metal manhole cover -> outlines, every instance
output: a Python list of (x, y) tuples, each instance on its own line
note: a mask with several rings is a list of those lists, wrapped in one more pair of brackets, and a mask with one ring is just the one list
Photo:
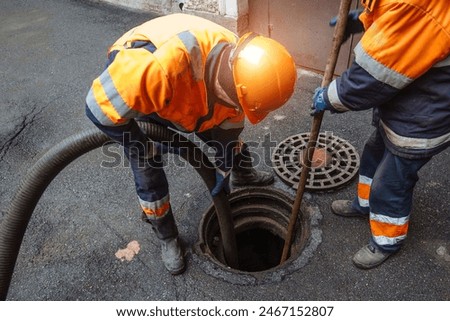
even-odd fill
[[(335, 188), (343, 185), (349, 182), (358, 173), (360, 162), (360, 158), (354, 147), (345, 140), (338, 137), (329, 132), (319, 134), (318, 141), (316, 145), (316, 149), (323, 149), (331, 158), (329, 164), (323, 167), (311, 167), (305, 188), (312, 190), (323, 190)], [(296, 189), (298, 188), (302, 167), (300, 154), (306, 149), (310, 134), (308, 133), (301, 133), (289, 137), (279, 144), (272, 155), (272, 164), (277, 175), (287, 184)]]

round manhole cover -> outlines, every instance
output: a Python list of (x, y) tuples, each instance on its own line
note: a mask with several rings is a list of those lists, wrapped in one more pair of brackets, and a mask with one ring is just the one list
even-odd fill
[[(323, 164), (319, 166), (311, 167), (305, 188), (311, 190), (325, 190), (339, 187), (347, 183), (354, 178), (359, 169), (360, 159), (356, 149), (347, 141), (334, 135), (331, 132), (319, 133), (316, 149), (326, 156)], [(302, 155), (307, 146), (310, 135), (309, 133), (302, 133), (288, 137), (279, 144), (272, 155), (272, 162), (274, 170), (281, 180), (297, 190), (302, 169)]]

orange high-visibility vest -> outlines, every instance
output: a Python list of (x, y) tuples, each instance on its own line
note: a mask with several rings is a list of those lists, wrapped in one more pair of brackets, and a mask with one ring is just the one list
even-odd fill
[[(213, 102), (208, 95), (207, 80), (215, 72), (214, 67), (221, 50), (227, 45), (236, 43), (238, 38), (234, 33), (219, 25), (202, 18), (183, 14), (174, 14), (151, 20), (127, 32), (115, 42), (108, 51), (116, 53), (114, 60), (102, 74), (94, 81), (86, 99), (87, 106), (102, 125), (111, 126), (126, 124), (132, 118), (155, 113), (160, 117), (171, 122), (180, 129), (187, 132), (207, 130), (216, 126), (228, 127), (243, 127), (244, 114), (238, 109)], [(152, 52), (143, 47), (133, 47), (138, 42), (153, 44), (156, 50)]]
[(360, 0), (366, 10), (359, 16), (365, 27), (365, 32), (354, 50), (355, 59), (352, 65), (339, 77), (333, 80), (328, 87), (325, 98), (337, 111), (360, 110), (372, 108), (376, 110), (375, 122), (381, 126), (386, 145), (392, 152), (404, 157), (429, 157), (450, 146), (450, 89), (450, 13), (448, 0)]
[(370, 73), (373, 77), (398, 89), (402, 89), (427, 71), (434, 65), (449, 56), (450, 50), (450, 17), (449, 0), (361, 0), (366, 9), (359, 18), (363, 23), (366, 31), (355, 49), (355, 59), (357, 63)]

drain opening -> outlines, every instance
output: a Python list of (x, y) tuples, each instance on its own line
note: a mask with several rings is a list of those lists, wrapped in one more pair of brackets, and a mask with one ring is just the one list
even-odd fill
[[(239, 264), (239, 271), (248, 272), (263, 272), (272, 269), (277, 268), (280, 264), (284, 244), (284, 240), (287, 233), (288, 216), (276, 210), (266, 208), (265, 210), (256, 212), (247, 207), (236, 210), (232, 207), (233, 217), (235, 228), (237, 252)], [(204, 231), (206, 239), (203, 248), (214, 261), (218, 261), (221, 265), (228, 266), (223, 251), (223, 246), (217, 219), (213, 213)], [(306, 234), (306, 229), (298, 226), (299, 231), (296, 235), (296, 240), (292, 245), (290, 251), (290, 256), (293, 257), (297, 256), (301, 248), (299, 237), (303, 230)]]
[(236, 239), (238, 251), (239, 268), (241, 271), (254, 272), (264, 271), (275, 267), (279, 265), (281, 259), (284, 242), (282, 238), (264, 229), (258, 229), (254, 228), (240, 233), (236, 235)]
[(308, 215), (300, 215), (290, 251), (290, 257), (280, 265), (280, 262), (292, 208), (293, 199), (285, 193), (271, 188), (249, 188), (235, 191), (230, 196), (230, 204), (235, 230), (239, 264), (239, 269), (231, 269), (226, 263), (223, 252), (223, 247), (218, 220), (213, 207), (209, 208), (203, 217), (200, 226), (200, 239), (197, 247), (199, 251), (215, 264), (228, 271), (234, 271), (238, 273), (247, 273), (259, 277), (263, 274), (275, 272), (287, 265), (298, 257), (307, 243), (310, 235), (310, 221)]

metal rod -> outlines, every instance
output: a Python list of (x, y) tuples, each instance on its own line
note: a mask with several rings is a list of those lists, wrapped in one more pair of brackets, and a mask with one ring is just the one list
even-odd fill
[(217, 196), (213, 197), (214, 203), (216, 207), (217, 216), (223, 245), (224, 256), (226, 262), (230, 267), (235, 269), (239, 269), (238, 253), (236, 239), (231, 207), (228, 198), (223, 191)]
[[(307, 144), (306, 153), (303, 153), (303, 158), (302, 169), (295, 199), (293, 206), (283, 250), (280, 264), (287, 260), (292, 242), (296, 222), (298, 217), (305, 188), (317, 139), (319, 134), (324, 112), (321, 112), (313, 117), (312, 125), (310, 133), (310, 137)], [(346, 29), (348, 14), (351, 6), (352, 0), (341, 0), (339, 9), (338, 18), (334, 33), (331, 51), (328, 58), (322, 82), (321, 87), (328, 86), (332, 80), (339, 55), (340, 48), (343, 41), (345, 29)]]

